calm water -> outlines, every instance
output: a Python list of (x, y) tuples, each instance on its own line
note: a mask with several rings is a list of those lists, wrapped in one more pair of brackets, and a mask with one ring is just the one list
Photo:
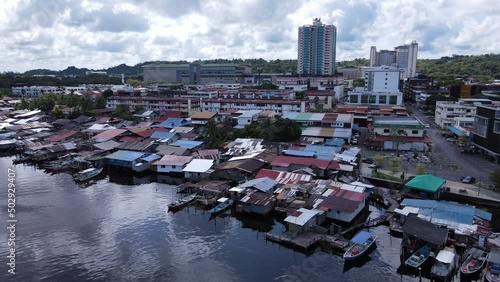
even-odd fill
[(0, 177), (2, 184), (0, 196), (0, 240), (0, 266), (2, 281), (322, 281), (418, 281), (418, 277), (401, 276), (397, 272), (399, 262), (400, 238), (389, 237), (387, 227), (383, 226), (371, 229), (379, 236), (377, 247), (362, 264), (345, 270), (341, 256), (320, 252), (308, 255), (265, 241), (264, 231), (272, 229), (275, 233), (284, 230), (284, 225), (271, 219), (264, 220), (263, 225), (253, 217), (238, 218), (229, 216), (209, 221), (209, 215), (193, 207), (174, 214), (167, 212), (167, 205), (177, 196), (175, 186), (158, 183), (127, 185), (109, 182), (108, 176), (85, 188), (76, 185), (69, 174), (49, 175), (31, 166), (17, 165), (16, 201), (17, 205), (17, 231), (16, 276), (7, 274), (7, 196), (6, 174), (12, 157), (0, 158)]

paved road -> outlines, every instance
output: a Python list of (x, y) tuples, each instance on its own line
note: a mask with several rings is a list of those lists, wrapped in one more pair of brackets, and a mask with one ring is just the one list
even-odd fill
[[(433, 151), (431, 155), (432, 163), (426, 165), (427, 172), (454, 182), (459, 182), (461, 177), (469, 175), (476, 178), (475, 187), (479, 181), (483, 183), (483, 188), (493, 184), (488, 176), (496, 166), (479, 155), (462, 153), (459, 146), (446, 140), (441, 134), (448, 131), (441, 130), (434, 122), (426, 117), (424, 113), (412, 107), (415, 117), (419, 119), (424, 123), (429, 124), (429, 128), (427, 128), (427, 135), (433, 140)], [(388, 155), (395, 154), (395, 151), (381, 151), (371, 150), (363, 144), (365, 140), (366, 128), (360, 128), (361, 135), (358, 139), (359, 143), (358, 147), (362, 148), (363, 157), (372, 157), (377, 154), (386, 154)], [(408, 161), (404, 160), (401, 163), (401, 171), (408, 175), (414, 175), (417, 162), (413, 160)], [(362, 170), (363, 174), (367, 170)]]

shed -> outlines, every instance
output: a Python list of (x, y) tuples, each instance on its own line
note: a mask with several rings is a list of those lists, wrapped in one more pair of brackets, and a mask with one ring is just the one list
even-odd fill
[(267, 177), (262, 177), (264, 178), (259, 178), (250, 180), (242, 184), (241, 185), (242, 188), (253, 188), (258, 190), (262, 192), (267, 192), (265, 193), (273, 192), (274, 188), (278, 183), (278, 182), (272, 179)]
[(309, 230), (313, 225), (317, 224), (316, 219), (318, 214), (318, 210), (311, 210), (303, 208), (300, 208), (292, 214), (285, 218), (285, 220), (288, 224), (288, 230), (291, 232), (305, 232)]
[(429, 174), (419, 175), (416, 176), (405, 184), (405, 187), (414, 190), (425, 192), (428, 196), (432, 196), (437, 199), (440, 195), (441, 189), (446, 182), (446, 180), (442, 178)]

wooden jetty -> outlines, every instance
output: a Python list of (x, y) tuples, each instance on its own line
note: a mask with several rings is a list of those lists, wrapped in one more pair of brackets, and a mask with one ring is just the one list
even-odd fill
[(268, 232), (266, 235), (267, 240), (294, 247), (297, 247), (301, 249), (306, 250), (310, 248), (320, 242), (324, 243), (335, 249), (344, 251), (349, 245), (349, 241), (340, 236), (335, 236), (324, 234), (320, 234), (312, 232), (308, 232), (296, 234), (289, 232), (285, 232), (280, 234), (276, 234)]

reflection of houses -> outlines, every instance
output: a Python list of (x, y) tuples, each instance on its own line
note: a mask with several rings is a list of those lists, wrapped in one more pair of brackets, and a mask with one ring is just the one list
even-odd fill
[(445, 179), (429, 174), (419, 175), (416, 176), (405, 184), (404, 187), (414, 191), (413, 196), (414, 197), (422, 198), (439, 199), (442, 192), (444, 188), (446, 181)]
[[(377, 148), (382, 148), (385, 150), (396, 150), (396, 146), (397, 144), (400, 150), (405, 150), (409, 151), (413, 150), (422, 151), (427, 151), (432, 141), (426, 134), (426, 126), (414, 117), (374, 117), (373, 125), (369, 125), (368, 141), (370, 146)], [(393, 136), (392, 130), (403, 130), (405, 133), (398, 136)]]
[(149, 170), (152, 162), (160, 158), (160, 156), (155, 154), (146, 154), (142, 152), (120, 150), (118, 151), (106, 156), (106, 158), (108, 161), (108, 165), (123, 168), (129, 169), (134, 171), (141, 172), (147, 170)]

